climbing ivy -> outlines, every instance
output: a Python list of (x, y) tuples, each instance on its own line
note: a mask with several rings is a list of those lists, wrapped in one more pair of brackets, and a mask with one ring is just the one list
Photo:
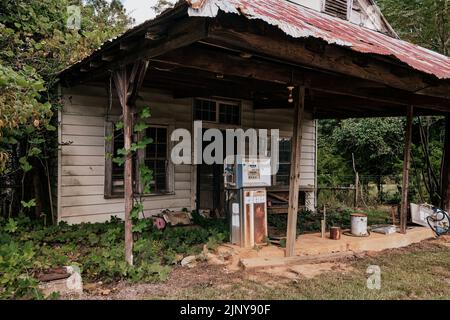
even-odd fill
[[(140, 235), (151, 227), (151, 220), (145, 219), (144, 210), (143, 195), (149, 194), (151, 190), (150, 186), (153, 179), (153, 171), (144, 164), (140, 164), (138, 168), (142, 192), (138, 192), (138, 190), (132, 190), (134, 195), (140, 195), (137, 197), (135, 196), (133, 200), (133, 207), (130, 214), (133, 226), (131, 231), (136, 235)], [(145, 130), (149, 128), (146, 120), (151, 117), (150, 107), (146, 106), (139, 109), (137, 116), (137, 121), (133, 126), (134, 137), (138, 137), (132, 143), (129, 150), (122, 148), (117, 151), (118, 156), (111, 159), (120, 166), (124, 165), (125, 161), (128, 156), (135, 158), (139, 150), (143, 150), (154, 141), (150, 138), (145, 136)], [(123, 122), (118, 122), (115, 126), (115, 132), (123, 130)], [(134, 249), (139, 251), (139, 246), (135, 246)], [(107, 140), (112, 138), (110, 137), (106, 137)], [(136, 189), (136, 183), (133, 187)]]

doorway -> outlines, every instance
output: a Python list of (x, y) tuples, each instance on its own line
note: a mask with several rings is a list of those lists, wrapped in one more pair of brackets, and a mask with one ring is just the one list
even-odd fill
[[(197, 191), (196, 200), (197, 210), (209, 210), (214, 216), (217, 209), (219, 214), (223, 216), (224, 210), (224, 185), (223, 172), (224, 168), (223, 164), (211, 164), (211, 165), (202, 163), (202, 164), (197, 165)], [(205, 148), (210, 142), (202, 141), (202, 155)], [(203, 134), (206, 130), (208, 129), (203, 129)], [(223, 136), (225, 131), (221, 131)]]

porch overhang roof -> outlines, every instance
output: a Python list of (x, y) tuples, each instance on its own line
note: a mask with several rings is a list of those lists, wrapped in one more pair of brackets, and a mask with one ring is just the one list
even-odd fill
[(214, 18), (221, 12), (235, 14), (242, 16), (248, 19), (259, 19), (282, 30), (286, 34), (294, 38), (315, 38), (362, 53), (393, 57), (419, 71), (435, 76), (440, 79), (450, 79), (450, 58), (430, 50), (355, 24), (348, 21), (295, 4), (288, 1), (272, 0), (187, 0), (190, 5), (189, 16), (206, 17)]
[(271, 0), (182, 0), (175, 7), (105, 43), (88, 57), (62, 71), (60, 77), (66, 85), (98, 79), (105, 81), (114, 70), (140, 60), (150, 61), (149, 71), (144, 82), (144, 86), (171, 90), (175, 97), (204, 97), (215, 96), (253, 100), (256, 108), (288, 108), (285, 97), (287, 84), (303, 85), (308, 88), (307, 105), (314, 108), (315, 117), (395, 116), (404, 114), (405, 107), (415, 105), (418, 114), (448, 114), (450, 110), (450, 58), (398, 39), (304, 7), (287, 1)]

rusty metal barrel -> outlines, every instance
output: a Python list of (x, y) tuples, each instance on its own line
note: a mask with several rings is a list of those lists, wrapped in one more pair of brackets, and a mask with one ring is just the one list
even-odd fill
[(330, 230), (330, 239), (335, 240), (340, 240), (341, 236), (341, 228), (339, 227), (331, 227)]

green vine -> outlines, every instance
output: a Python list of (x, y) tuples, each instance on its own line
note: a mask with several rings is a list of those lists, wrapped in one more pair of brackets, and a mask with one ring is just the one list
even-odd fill
[[(142, 233), (148, 230), (151, 226), (151, 220), (145, 219), (144, 208), (143, 195), (151, 193), (151, 183), (153, 179), (153, 171), (144, 164), (140, 164), (138, 168), (139, 172), (140, 182), (143, 190), (136, 190), (137, 185), (134, 186), (133, 195), (134, 193), (133, 203), (133, 207), (130, 214), (133, 226), (132, 230), (133, 234), (139, 238)], [(145, 130), (150, 127), (147, 123), (147, 119), (151, 117), (151, 115), (149, 107), (142, 107), (139, 111), (137, 117), (137, 122), (133, 125), (133, 129), (135, 141), (133, 141), (129, 150), (122, 148), (117, 150), (118, 156), (111, 160), (120, 166), (124, 165), (126, 159), (130, 154), (133, 159), (139, 150), (143, 150), (154, 141), (151, 138), (145, 137)], [(117, 122), (115, 126), (115, 131), (121, 131), (123, 128), (123, 122)], [(135, 245), (135, 250), (139, 251), (140, 244)], [(106, 137), (106, 139), (111, 139), (111, 137)]]

